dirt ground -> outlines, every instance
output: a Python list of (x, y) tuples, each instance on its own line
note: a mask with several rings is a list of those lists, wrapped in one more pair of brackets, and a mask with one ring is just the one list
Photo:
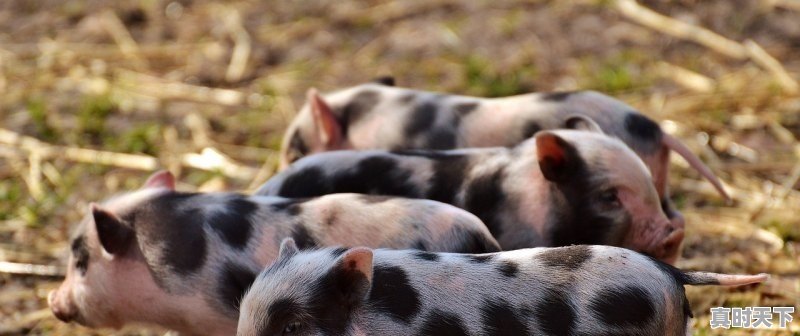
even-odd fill
[[(721, 0), (643, 1), (639, 4), (679, 21), (707, 29), (732, 42), (726, 47), (707, 46), (706, 33), (681, 34), (642, 25), (615, 1), (456, 0), (370, 1), (242, 1), (214, 2), (202, 0), (109, 2), (105, 1), (0, 1), (0, 266), (4, 262), (47, 266), (23, 269), (19, 275), (0, 271), (0, 335), (161, 335), (164, 331), (132, 327), (121, 330), (91, 330), (57, 321), (47, 309), (46, 293), (57, 286), (63, 269), (71, 229), (88, 210), (89, 203), (138, 186), (156, 168), (168, 168), (179, 176), (181, 190), (252, 190), (272, 174), (282, 130), (302, 102), (303, 93), (312, 86), (324, 91), (361, 83), (383, 75), (393, 75), (400, 86), (480, 96), (500, 96), (537, 91), (592, 89), (610, 94), (637, 107), (682, 140), (724, 180), (735, 201), (727, 203), (681, 159), (673, 155), (670, 185), (674, 200), (687, 219), (687, 233), (679, 268), (734, 273), (770, 272), (772, 279), (766, 284), (741, 288), (688, 288), (696, 335), (800, 335), (799, 314), (788, 330), (728, 331), (708, 328), (710, 306), (800, 306), (800, 143), (800, 96), (796, 87), (800, 74), (800, 7), (794, 0)], [(774, 58), (770, 61), (758, 56), (759, 47)]]

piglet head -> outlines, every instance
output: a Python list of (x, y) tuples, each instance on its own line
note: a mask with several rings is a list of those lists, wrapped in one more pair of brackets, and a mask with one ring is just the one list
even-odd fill
[(163, 294), (154, 283), (137, 243), (136, 232), (132, 223), (125, 214), (132, 208), (158, 193), (174, 189), (175, 183), (174, 177), (169, 172), (161, 171), (152, 175), (140, 190), (119, 196), (102, 204), (91, 203), (70, 244), (70, 253), (66, 277), (58, 289), (50, 292), (48, 296), (49, 306), (56, 317), (65, 322), (73, 321), (86, 326), (119, 328), (134, 314), (137, 308), (145, 308), (143, 303), (140, 307), (135, 307), (136, 302), (146, 301)]
[(304, 156), (315, 153), (325, 151), (350, 148), (344, 133), (342, 124), (332, 108), (319, 93), (316, 89), (310, 88), (306, 96), (306, 103), (297, 116), (289, 126), (283, 139), (280, 157), (280, 170), (284, 169), (291, 163)]
[(324, 330), (336, 334), (343, 333), (352, 311), (365, 300), (372, 284), (373, 274), (373, 253), (371, 249), (360, 247), (348, 249), (340, 248), (332, 248), (313, 251), (299, 251), (291, 237), (282, 242), (278, 259), (259, 275), (242, 300), (237, 335), (241, 336), (272, 335), (320, 335)]
[(58, 289), (49, 293), (48, 302), (55, 316), (65, 322), (74, 321), (84, 325), (95, 327), (121, 327), (123, 322), (118, 309), (122, 297), (129, 295), (131, 288), (125, 288), (123, 284), (129, 284), (132, 278), (136, 278), (136, 270), (145, 266), (141, 261), (137, 261), (136, 254), (133, 250), (135, 237), (133, 229), (113, 213), (96, 204), (91, 204), (88, 215), (82, 223), (77, 235), (71, 241), (71, 253), (66, 278)]
[(598, 132), (560, 130), (539, 132), (536, 137), (537, 156), (542, 175), (553, 184), (556, 209), (552, 210), (560, 223), (553, 231), (553, 244), (560, 245), (584, 243), (621, 246), (645, 253), (669, 263), (675, 263), (683, 236), (682, 222), (669, 220), (664, 213), (648, 170), (639, 157), (620, 141)]

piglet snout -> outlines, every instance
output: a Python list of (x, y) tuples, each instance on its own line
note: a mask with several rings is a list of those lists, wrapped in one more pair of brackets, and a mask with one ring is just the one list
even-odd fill
[(49, 292), (48, 297), (48, 303), (54, 315), (60, 320), (64, 322), (71, 322), (75, 317), (75, 310), (70, 308), (59, 300), (57, 291), (54, 290)]
[(674, 265), (678, 258), (680, 253), (680, 247), (684, 237), (684, 231), (681, 227), (677, 229), (675, 229), (664, 238), (660, 244), (659, 249), (655, 254), (655, 257), (667, 263)]

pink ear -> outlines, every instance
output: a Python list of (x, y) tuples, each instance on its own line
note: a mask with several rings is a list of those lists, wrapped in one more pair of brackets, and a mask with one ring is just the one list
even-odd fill
[(341, 126), (333, 113), (331, 108), (323, 99), (315, 88), (310, 88), (307, 93), (307, 99), (310, 106), (314, 121), (315, 122), (321, 143), (328, 149), (336, 148), (342, 141)]
[(563, 164), (565, 158), (565, 154), (563, 148), (559, 143), (557, 136), (551, 133), (543, 133), (536, 136), (537, 154), (539, 162), (545, 161), (549, 161), (548, 163), (552, 165), (559, 166)]
[(371, 283), (373, 272), (373, 252), (371, 249), (364, 247), (355, 247), (345, 252), (341, 259), (340, 264), (343, 269), (348, 272), (358, 272), (364, 275), (367, 281)]
[(175, 190), (175, 179), (173, 175), (169, 171), (165, 170), (161, 170), (151, 175), (144, 184), (143, 188), (165, 188), (171, 190)]
[(356, 247), (345, 252), (339, 259), (335, 267), (335, 276), (334, 280), (335, 286), (348, 302), (353, 305), (358, 304), (363, 301), (371, 288), (373, 276), (373, 253), (371, 249), (364, 247)]
[(543, 131), (536, 134), (537, 157), (540, 169), (545, 178), (553, 182), (559, 183), (567, 181), (573, 177), (580, 165), (580, 158), (575, 148), (566, 141), (554, 133), (547, 131)]

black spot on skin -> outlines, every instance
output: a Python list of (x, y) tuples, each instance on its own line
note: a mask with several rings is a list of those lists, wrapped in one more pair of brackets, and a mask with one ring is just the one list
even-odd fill
[(294, 198), (292, 199), (286, 199), (271, 203), (270, 206), (273, 210), (282, 212), (286, 212), (290, 216), (299, 216), (302, 212), (302, 204), (309, 199), (302, 199)]
[(444, 128), (440, 127), (434, 129), (427, 133), (427, 138), (425, 142), (424, 148), (435, 150), (444, 150), (451, 149), (456, 147), (456, 139), (457, 135), (455, 129), (449, 128)]
[(439, 255), (435, 253), (428, 252), (422, 251), (417, 251), (412, 253), (415, 258), (422, 260), (431, 261), (435, 262), (439, 260)]
[(308, 316), (314, 320), (314, 327), (320, 330), (324, 335), (344, 335), (351, 318), (353, 309), (362, 303), (364, 293), (368, 284), (366, 277), (363, 273), (344, 269), (340, 267), (334, 267), (324, 276), (310, 286), (311, 292), (308, 296), (312, 301), (307, 303), (308, 311)]
[(339, 209), (335, 208), (328, 209), (330, 210), (324, 212), (324, 217), (322, 220), (323, 223), (328, 226), (333, 226), (339, 223)]
[(245, 249), (253, 228), (253, 224), (251, 220), (252, 214), (258, 210), (256, 205), (243, 197), (238, 196), (226, 202), (224, 211), (216, 211), (210, 214), (207, 219), (207, 224), (220, 235), (227, 244), (236, 249), (240, 250)]
[(331, 250), (331, 255), (334, 257), (338, 257), (348, 250), (348, 248), (344, 247), (336, 247)]
[(492, 261), (495, 255), (491, 254), (480, 254), (478, 255), (471, 255), (467, 256), (471, 262), (478, 263), (487, 263)]
[(654, 146), (661, 143), (661, 139), (663, 135), (659, 125), (654, 121), (635, 111), (631, 111), (626, 115), (624, 123), (625, 123), (625, 127), (631, 135), (635, 137), (635, 142), (642, 142), (650, 147)]
[(358, 195), (358, 199), (363, 203), (368, 204), (378, 204), (395, 199), (397, 199), (397, 197), (388, 196), (376, 195), (365, 195), (361, 194), (363, 195)]
[(428, 249), (424, 241), (420, 239), (418, 239), (413, 243), (412, 248), (415, 249), (423, 251), (427, 251)]
[(618, 288), (604, 289), (591, 298), (589, 308), (595, 316), (606, 324), (611, 326), (624, 327), (634, 327), (647, 325), (655, 316), (656, 310), (654, 304), (650, 299), (647, 292), (640, 287), (633, 285)]
[(401, 196), (413, 198), (421, 198), (420, 189), (411, 179), (413, 171), (398, 166), (397, 160), (388, 155), (375, 155), (364, 157), (354, 155), (345, 159), (338, 156), (339, 163), (348, 168), (331, 171), (326, 175), (322, 166), (328, 153), (316, 154), (320, 166), (312, 164), (302, 167), (303, 161), (298, 162), (299, 167), (295, 170), (288, 170), (282, 173), (284, 178), (282, 184), (278, 188), (278, 196), (291, 198), (306, 197), (315, 197), (335, 193), (352, 193), (382, 195)]
[[(220, 300), (230, 312), (238, 313), (241, 300), (247, 290), (255, 280), (257, 272), (235, 263), (226, 263), (223, 267), (219, 275), (217, 293)], [(234, 317), (239, 314), (233, 314)]]
[(302, 222), (295, 224), (292, 230), (291, 236), (294, 240), (299, 250), (312, 249), (318, 247), (318, 244), (311, 234)]
[(393, 318), (402, 322), (409, 323), (419, 312), (421, 304), (418, 292), (411, 284), (405, 272), (402, 268), (395, 266), (387, 266), (376, 264), (373, 269), (373, 281), (368, 300), (376, 310)]
[(407, 137), (412, 138), (417, 135), (423, 133), (433, 126), (436, 116), (437, 105), (434, 102), (428, 101), (420, 104), (415, 107), (405, 125), (404, 124), (403, 132)]
[(345, 138), (348, 134), (349, 128), (351, 127), (363, 118), (363, 116), (371, 112), (380, 100), (380, 94), (378, 91), (366, 89), (358, 93), (342, 108), (340, 124), (342, 127), (342, 134)]
[(71, 244), (71, 252), (73, 256), (75, 264), (75, 267), (80, 273), (82, 275), (86, 274), (89, 264), (89, 256), (90, 258), (88, 247), (86, 243), (84, 235), (80, 235), (73, 240)]
[(481, 309), (481, 316), (484, 327), (484, 335), (494, 335), (498, 336), (505, 335), (528, 335), (528, 328), (525, 322), (525, 319), (520, 317), (508, 303), (501, 301), (486, 301)]
[(447, 336), (467, 336), (468, 334), (463, 322), (461, 318), (454, 314), (449, 313), (436, 309), (434, 309), (425, 316), (422, 326), (416, 334), (420, 336), (436, 335)]
[(433, 163), (433, 175), (430, 184), (430, 188), (427, 193), (426, 198), (440, 202), (452, 204), (457, 193), (465, 179), (466, 171), (470, 168), (469, 161), (466, 156), (458, 155), (452, 155), (448, 156), (437, 157)]
[(558, 102), (562, 102), (566, 100), (573, 94), (578, 92), (580, 91), (565, 91), (563, 92), (554, 92), (546, 93), (542, 94), (541, 99), (541, 100), (546, 101)]
[(269, 321), (260, 321), (263, 323), (269, 323), (258, 335), (278, 335), (282, 334), (284, 327), (289, 324), (298, 320), (303, 314), (302, 306), (293, 299), (285, 298), (281, 298), (272, 303), (267, 310)]
[(500, 205), (505, 202), (506, 197), (502, 185), (504, 177), (504, 173), (501, 168), (493, 172), (479, 176), (468, 182), (465, 193), (464, 208), (478, 217), (484, 222), (493, 236), (497, 237), (503, 232), (499, 221), (497, 220), (496, 215), (500, 209)]
[(542, 130), (540, 124), (534, 121), (529, 121), (524, 124), (522, 131), (522, 139), (528, 139), (532, 137), (537, 133)]
[(592, 252), (589, 246), (583, 245), (560, 247), (547, 249), (542, 252), (537, 254), (535, 258), (539, 259), (545, 266), (562, 268), (566, 270), (576, 270), (581, 267), (584, 263), (592, 258)]
[(405, 105), (409, 104), (414, 101), (417, 95), (416, 93), (412, 92), (408, 92), (403, 94), (398, 98), (398, 102), (403, 105)]
[(368, 194), (375, 194), (412, 197), (417, 194), (417, 188), (410, 180), (413, 172), (405, 169), (398, 166), (398, 162), (393, 158), (385, 156), (371, 156), (360, 160), (353, 169), (339, 171), (331, 176), (329, 182), (332, 186), (332, 192), (340, 193), (345, 192)]
[(504, 276), (509, 277), (516, 277), (517, 273), (519, 272), (519, 268), (518, 264), (512, 261), (507, 260), (502, 262), (501, 263), (497, 268), (499, 272), (501, 272)]
[[(158, 259), (148, 259), (148, 263), (154, 270), (154, 275), (156, 279), (172, 276), (176, 273), (180, 276), (188, 276), (200, 270), (205, 263), (207, 252), (205, 232), (202, 227), (207, 222), (202, 210), (198, 208), (208, 205), (196, 200), (201, 194), (174, 192), (168, 192), (153, 198), (149, 201), (139, 206), (134, 212), (123, 218), (134, 226), (143, 239), (160, 248), (160, 250), (142, 251), (146, 254), (154, 252)], [(166, 266), (169, 270), (164, 270), (162, 266)]]
[(548, 290), (537, 304), (533, 313), (540, 326), (541, 331), (548, 335), (571, 335), (576, 323), (576, 313), (570, 304), (566, 293), (560, 291)]
[(314, 197), (331, 193), (329, 188), (324, 182), (326, 179), (325, 174), (321, 168), (314, 166), (300, 168), (297, 170), (291, 170), (285, 171), (287, 175), (279, 189), (278, 195), (283, 197), (292, 198)]
[(472, 112), (479, 106), (479, 103), (475, 102), (470, 102), (466, 103), (460, 103), (454, 106), (453, 109), (455, 113), (458, 117), (464, 117), (471, 113)]
[(372, 80), (372, 82), (386, 86), (391, 86), (391, 87), (395, 86), (395, 78), (391, 76), (381, 76)]

